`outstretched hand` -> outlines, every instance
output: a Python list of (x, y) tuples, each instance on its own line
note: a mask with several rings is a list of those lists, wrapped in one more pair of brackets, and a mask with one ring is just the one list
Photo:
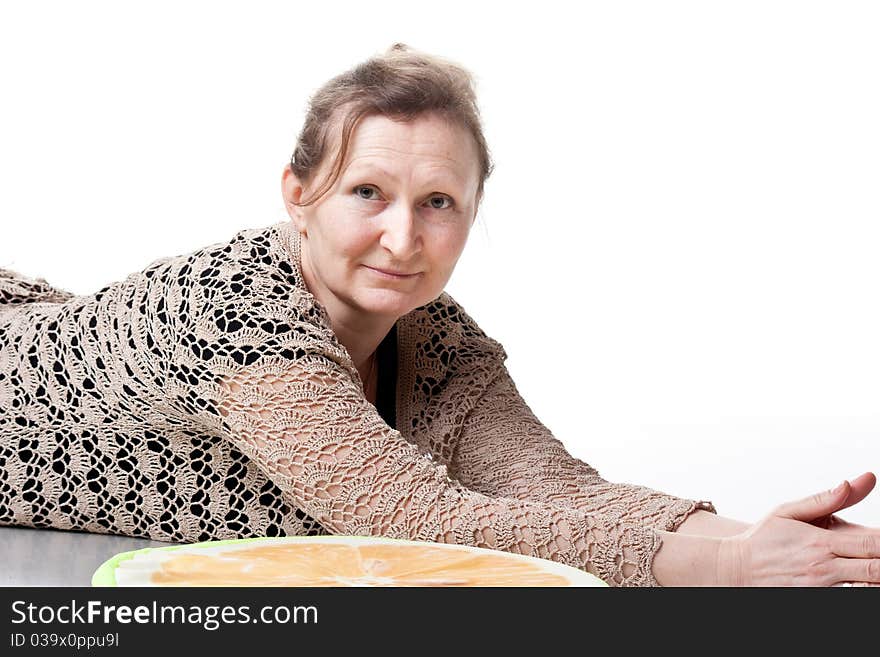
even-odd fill
[(722, 539), (719, 563), (719, 578), (722, 583), (735, 586), (832, 586), (841, 584), (880, 585), (880, 530), (847, 523), (834, 515), (837, 511), (860, 502), (874, 487), (877, 478), (869, 472), (832, 490), (780, 505), (763, 519), (742, 533)]

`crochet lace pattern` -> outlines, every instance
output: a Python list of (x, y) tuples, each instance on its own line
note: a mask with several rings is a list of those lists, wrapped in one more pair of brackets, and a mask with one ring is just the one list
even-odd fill
[(392, 428), (366, 398), (359, 372), (332, 330), (326, 308), (307, 290), (300, 267), (300, 236), (289, 220), (268, 226), (238, 231), (232, 239), (179, 256), (163, 258), (91, 295), (77, 295), (15, 271), (0, 268), (0, 524), (126, 535), (179, 543), (265, 536), (335, 534), (374, 535), (477, 546), (546, 558), (589, 571), (614, 586), (657, 586), (650, 566), (662, 542), (657, 530), (673, 531), (696, 508), (716, 512), (711, 502), (686, 500), (640, 486), (604, 481), (593, 467), (573, 457), (532, 412), (515, 387), (504, 362), (508, 355), (447, 292), (398, 319), (396, 422)]

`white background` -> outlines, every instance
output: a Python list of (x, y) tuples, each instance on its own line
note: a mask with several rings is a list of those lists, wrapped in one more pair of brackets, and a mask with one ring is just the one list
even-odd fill
[[(398, 41), (456, 60), (474, 73), (495, 169), (470, 240), (447, 290), (509, 352), (508, 366), (534, 412), (568, 448), (611, 480), (647, 485), (680, 496), (711, 499), (722, 515), (756, 521), (774, 506), (833, 486), (868, 470), (880, 474), (880, 193), (880, 10), (874, 2), (542, 2), (538, 3), (292, 2), (78, 2), (4, 3), (0, 12), (0, 264), (80, 294), (91, 293), (158, 259), (229, 239), (238, 230), (285, 220), (279, 184), (312, 91), (329, 78)], [(880, 527), (880, 489), (842, 517)]]

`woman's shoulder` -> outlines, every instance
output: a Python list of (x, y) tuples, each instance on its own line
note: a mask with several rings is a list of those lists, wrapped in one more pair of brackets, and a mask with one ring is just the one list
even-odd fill
[(229, 239), (209, 244), (179, 255), (158, 258), (140, 270), (128, 276), (127, 281), (134, 283), (154, 280), (165, 285), (165, 290), (184, 294), (191, 300), (202, 299), (216, 304), (239, 303), (244, 307), (257, 299), (262, 304), (273, 299), (279, 303), (289, 304), (293, 300), (298, 300), (307, 292), (296, 264), (292, 261), (287, 234), (283, 229), (284, 221), (262, 227), (239, 229)]
[(0, 306), (22, 305), (40, 302), (45, 303), (60, 303), (75, 297), (74, 293), (52, 285), (45, 278), (32, 276), (13, 270), (0, 268)]
[(399, 326), (410, 333), (422, 351), (444, 354), (442, 359), (453, 369), (454, 360), (470, 360), (476, 358), (483, 360), (487, 358), (506, 360), (507, 354), (502, 344), (490, 336), (450, 293), (445, 291), (432, 301), (413, 310), (399, 320)]
[(157, 271), (167, 269), (184, 270), (184, 275), (189, 274), (197, 275), (209, 282), (228, 272), (230, 267), (237, 269), (255, 269), (277, 266), (283, 262), (287, 265), (284, 269), (292, 276), (295, 272), (291, 265), (288, 238), (282, 228), (285, 221), (262, 227), (239, 229), (228, 239), (209, 244), (178, 255), (162, 257), (152, 261), (145, 267), (135, 274), (156, 275)]
[(155, 260), (142, 270), (128, 276), (126, 280), (103, 289), (94, 297), (110, 296), (115, 304), (122, 300), (153, 329), (161, 328), (168, 344), (195, 343), (192, 349), (212, 354), (221, 348), (233, 351), (233, 357), (244, 364), (255, 358), (257, 349), (279, 343), (295, 330), (307, 342), (324, 343), (329, 329), (326, 315), (307, 291), (293, 262), (279, 224), (238, 230), (227, 240), (206, 245), (187, 253)]

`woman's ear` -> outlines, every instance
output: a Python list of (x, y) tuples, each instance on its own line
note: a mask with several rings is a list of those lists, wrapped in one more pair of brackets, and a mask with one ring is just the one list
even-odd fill
[(297, 229), (300, 233), (304, 233), (306, 229), (306, 225), (302, 208), (294, 204), (300, 202), (303, 194), (303, 186), (288, 164), (284, 168), (282, 176), (282, 194), (284, 201), (286, 211), (293, 221)]

